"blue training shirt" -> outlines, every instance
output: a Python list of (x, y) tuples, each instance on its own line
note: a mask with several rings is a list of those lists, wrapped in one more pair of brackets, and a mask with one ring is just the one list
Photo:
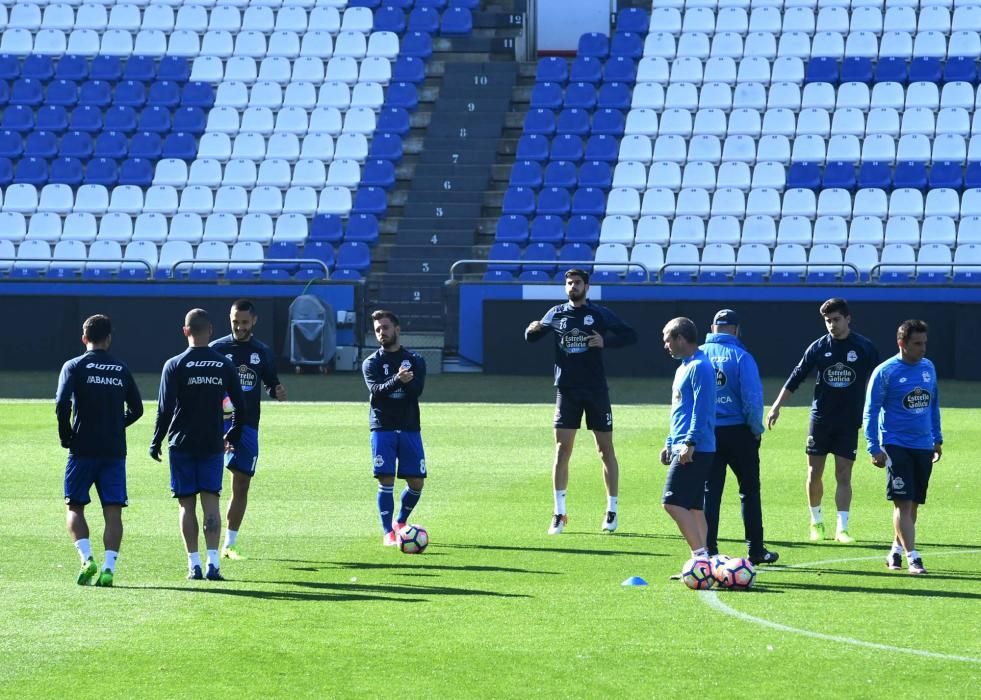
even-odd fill
[(260, 384), (264, 384), (270, 397), (274, 398), (275, 387), (280, 384), (274, 358), (270, 347), (253, 336), (245, 342), (236, 341), (232, 333), (211, 342), (211, 347), (232, 361), (237, 368), (240, 382), (245, 399), (247, 418), (245, 424), (258, 429), (262, 394)]
[(676, 372), (672, 388), (672, 407), (670, 432), (666, 440), (665, 447), (670, 452), (673, 446), (687, 441), (694, 442), (696, 452), (715, 452), (716, 398), (716, 378), (713, 366), (706, 354), (699, 349), (691, 356), (682, 360)]
[(879, 365), (874, 371), (868, 387), (864, 415), (865, 432), (869, 453), (874, 456), (882, 451), (882, 445), (894, 445), (913, 449), (932, 450), (935, 445), (943, 442), (936, 371), (932, 362), (925, 358), (914, 364), (906, 363), (898, 354)]
[(756, 361), (737, 336), (724, 333), (708, 333), (701, 348), (715, 368), (716, 380), (716, 426), (748, 425), (753, 435), (760, 435), (765, 431), (762, 420), (764, 407), (763, 388)]
[[(419, 398), (423, 392), (426, 376), (426, 366), (424, 357), (401, 347), (394, 352), (387, 352), (381, 348), (364, 360), (362, 367), (364, 379), (370, 393), (369, 426), (371, 431), (381, 431), (401, 430), (415, 432), (421, 431), (420, 420)], [(396, 376), (402, 366), (408, 366), (414, 374), (413, 380), (404, 385)]]

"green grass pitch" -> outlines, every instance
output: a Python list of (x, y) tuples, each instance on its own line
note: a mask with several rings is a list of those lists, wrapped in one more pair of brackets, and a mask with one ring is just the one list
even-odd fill
[[(981, 429), (976, 409), (944, 409), (946, 454), (937, 467), (917, 533), (929, 576), (916, 578), (882, 565), (892, 529), (883, 476), (862, 454), (855, 468), (851, 532), (857, 544), (808, 543), (803, 448), (807, 409), (790, 407), (764, 441), (762, 476), (766, 539), (787, 567), (762, 571), (753, 591), (696, 593), (669, 579), (687, 557), (686, 547), (659, 503), (665, 469), (656, 462), (668, 422), (665, 405), (619, 405), (614, 409), (621, 471), (621, 531), (610, 537), (598, 531), (605, 506), (599, 462), (589, 433), (581, 433), (572, 465), (568, 529), (559, 538), (545, 535), (551, 511), (551, 405), (425, 403), (422, 422), (430, 479), (414, 518), (431, 533), (428, 552), (412, 557), (382, 547), (370, 470), (365, 402), (264, 405), (261, 458), (240, 543), (250, 560), (223, 564), (228, 583), (189, 582), (166, 467), (145, 457), (155, 406), (131, 429), (126, 532), (113, 590), (74, 585), (78, 560), (65, 531), (61, 492), (65, 453), (58, 447), (52, 402), (0, 402), (0, 696), (21, 698), (348, 697), (462, 698), (737, 697), (975, 697), (981, 676), (981, 542), (977, 455)], [(722, 519), (722, 550), (744, 553), (735, 483), (730, 474)], [(88, 508), (97, 557), (101, 557), (101, 513)], [(827, 520), (833, 520), (833, 477), (825, 479)], [(649, 581), (647, 588), (624, 588), (620, 583), (634, 574)]]

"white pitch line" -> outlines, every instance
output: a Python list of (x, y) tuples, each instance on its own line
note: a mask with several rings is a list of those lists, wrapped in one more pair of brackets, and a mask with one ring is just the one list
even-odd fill
[[(865, 641), (837, 635), (831, 635), (778, 623), (737, 610), (720, 600), (717, 590), (701, 591), (701, 599), (712, 608), (722, 613), (741, 620), (780, 631), (808, 637), (882, 651), (887, 651), (929, 658), (975, 664), (981, 664), (981, 658), (946, 654), (924, 650), (894, 646)], [(781, 569), (804, 568), (813, 566), (880, 559), (879, 555), (868, 557), (857, 557), (809, 562), (779, 567)], [(971, 554), (981, 552), (981, 550), (963, 550), (963, 551), (932, 554), (931, 557)], [(771, 571), (778, 570), (776, 566)]]

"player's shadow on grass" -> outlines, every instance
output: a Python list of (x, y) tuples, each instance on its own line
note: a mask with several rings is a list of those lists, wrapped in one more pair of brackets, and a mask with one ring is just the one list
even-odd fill
[(480, 544), (440, 544), (441, 548), (473, 549), (520, 552), (535, 552), (565, 554), (574, 554), (604, 556), (626, 556), (659, 557), (670, 556), (666, 554), (653, 552), (643, 552), (619, 550), (580, 549), (559, 547), (530, 547)]
[(367, 592), (401, 596), (416, 596), (435, 595), (458, 596), (481, 596), (507, 598), (531, 598), (527, 595), (486, 590), (439, 586), (417, 585), (372, 585), (353, 583), (312, 582), (296, 581), (294, 582), (267, 582), (285, 585), (292, 585), (324, 590), (346, 592)]
[[(860, 571), (849, 569), (833, 569), (818, 567), (788, 567), (782, 569), (778, 566), (773, 573), (784, 572), (804, 572), (819, 575), (837, 575), (909, 579), (910, 575), (903, 571), (876, 570), (872, 571)], [(977, 582), (981, 582), (981, 574), (976, 574), (944, 570), (931, 567), (930, 572), (922, 580), (953, 580)]]
[[(134, 590), (172, 591), (184, 593), (211, 594), (235, 597), (245, 597), (266, 600), (296, 602), (359, 602), (372, 601), (395, 602), (424, 602), (423, 598), (412, 598), (401, 595), (397, 597), (383, 595), (355, 592), (356, 586), (351, 586), (351, 592), (333, 593), (312, 593), (300, 591), (280, 590), (260, 590), (214, 587), (212, 583), (210, 587), (200, 587), (190, 586), (186, 587), (170, 586), (115, 586), (119, 588), (126, 588)], [(297, 585), (292, 582), (284, 582), (280, 585)]]
[(418, 571), (431, 571), (435, 572), (446, 571), (458, 571), (476, 573), (505, 573), (543, 575), (559, 575), (560, 572), (534, 570), (512, 567), (480, 565), (435, 565), (408, 563), (328, 562), (322, 562), (323, 566), (319, 567), (289, 567), (294, 570), (310, 571), (314, 572), (325, 569), (385, 570), (392, 569), (403, 571), (407, 570)]
[[(865, 595), (874, 594), (881, 594), (913, 597), (944, 598), (975, 600), (981, 600), (981, 593), (971, 593), (960, 591), (952, 591), (925, 589), (877, 588), (866, 586), (833, 585), (771, 581), (767, 581), (765, 588), (780, 591), (784, 590), (823, 591), (841, 593), (857, 593)], [(932, 574), (929, 574), (933, 578), (938, 578)]]

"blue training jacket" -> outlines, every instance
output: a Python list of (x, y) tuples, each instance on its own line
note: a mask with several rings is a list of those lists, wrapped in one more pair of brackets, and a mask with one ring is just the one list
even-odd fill
[(706, 355), (699, 349), (693, 355), (683, 360), (676, 371), (672, 389), (671, 426), (665, 445), (669, 453), (675, 445), (688, 441), (694, 441), (696, 452), (714, 452), (716, 447), (715, 438), (715, 404), (716, 388), (715, 373)]
[(765, 431), (762, 420), (764, 404), (762, 383), (755, 360), (737, 336), (723, 333), (708, 333), (701, 348), (715, 367), (716, 381), (716, 426), (748, 425), (753, 435), (760, 435)]
[(898, 354), (877, 367), (873, 373), (868, 387), (865, 408), (865, 431), (869, 453), (874, 456), (882, 451), (882, 445), (894, 445), (915, 449), (932, 450), (935, 444), (943, 443), (936, 372), (933, 362), (925, 358), (914, 364), (906, 363)]

